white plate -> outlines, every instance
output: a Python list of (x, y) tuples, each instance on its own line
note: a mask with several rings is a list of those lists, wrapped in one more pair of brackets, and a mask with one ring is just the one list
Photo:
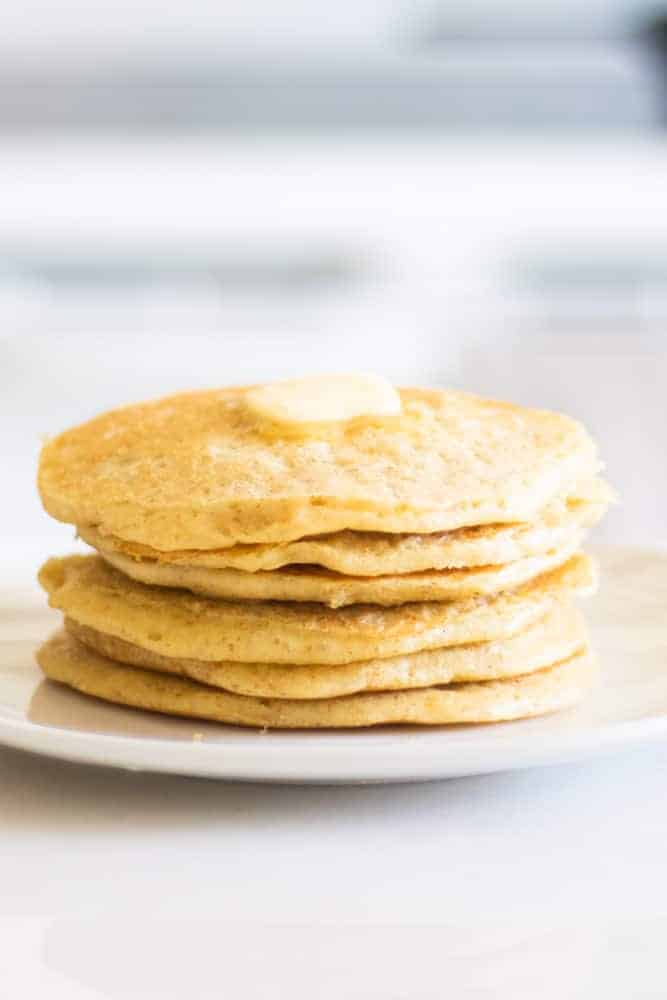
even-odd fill
[(131, 769), (221, 778), (281, 782), (350, 782), (427, 780), (564, 762), (667, 735), (667, 552), (609, 547), (598, 551), (602, 573), (601, 593), (585, 605), (602, 668), (602, 683), (579, 708), (539, 719), (491, 725), (424, 729), (398, 727), (361, 731), (298, 733), (260, 732), (195, 721), (178, 720), (105, 704), (44, 680), (33, 662), (34, 647), (58, 621), (58, 617), (35, 602), (34, 594), (19, 595), (9, 580), (1, 581), (0, 632), (0, 743), (63, 759)]

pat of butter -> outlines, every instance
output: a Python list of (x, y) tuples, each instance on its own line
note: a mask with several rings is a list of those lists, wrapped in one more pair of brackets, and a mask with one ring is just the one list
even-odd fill
[(328, 376), (315, 376), (270, 384), (249, 390), (245, 397), (247, 407), (264, 418), (281, 423), (294, 425), (316, 423), (340, 422), (362, 417), (376, 417), (395, 416), (401, 413), (401, 400), (395, 388), (383, 377), (367, 375), (332, 375)]

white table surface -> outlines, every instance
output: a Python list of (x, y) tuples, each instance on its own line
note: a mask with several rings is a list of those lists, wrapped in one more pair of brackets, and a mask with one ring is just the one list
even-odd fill
[(337, 788), (258, 786), (132, 774), (74, 766), (5, 750), (0, 753), (0, 996), (69, 998), (219, 997), (507, 997), (657, 998), (665, 995), (664, 942), (667, 929), (667, 867), (665, 860), (667, 745), (569, 766), (417, 785)]

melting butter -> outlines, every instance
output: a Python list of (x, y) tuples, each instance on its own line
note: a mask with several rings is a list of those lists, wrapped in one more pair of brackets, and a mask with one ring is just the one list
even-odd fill
[(294, 425), (342, 422), (365, 417), (397, 416), (401, 411), (401, 400), (395, 388), (383, 377), (371, 375), (324, 375), (278, 382), (250, 389), (245, 396), (246, 405), (255, 413), (263, 418), (282, 424)]

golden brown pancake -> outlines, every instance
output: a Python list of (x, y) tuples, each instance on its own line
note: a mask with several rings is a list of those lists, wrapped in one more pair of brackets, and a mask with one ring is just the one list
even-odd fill
[(66, 618), (65, 625), (68, 632), (85, 645), (104, 656), (115, 661), (164, 673), (177, 674), (208, 685), (251, 696), (296, 699), (331, 698), (367, 691), (411, 689), (429, 686), (506, 678), (540, 670), (571, 657), (586, 647), (586, 635), (582, 614), (566, 601), (558, 605), (542, 619), (520, 633), (510, 638), (431, 650), (385, 659), (377, 659), (343, 665), (287, 665), (254, 663), (212, 662), (165, 657)]
[(579, 553), (566, 564), (514, 590), (490, 597), (477, 597), (455, 602), (422, 602), (387, 608), (361, 604), (334, 610), (319, 604), (266, 601), (224, 601), (195, 596), (187, 592), (140, 584), (113, 569), (98, 556), (73, 556), (48, 560), (39, 572), (39, 581), (49, 594), (49, 603), (74, 621), (165, 656), (202, 660), (302, 664), (348, 663), (373, 658), (383, 658), (426, 649), (510, 637), (541, 618), (559, 601), (574, 593), (589, 593), (595, 588), (595, 573), (590, 558)]
[(577, 421), (559, 414), (492, 401), (461, 392), (414, 389), (401, 389), (401, 416), (336, 423), (300, 435), (283, 433), (257, 416), (245, 401), (246, 388), (186, 393), (109, 412), (48, 442), (41, 454), (38, 482), (44, 507), (55, 518), (160, 550), (213, 549), (240, 543), (286, 542), (312, 535), (345, 530), (415, 533), (453, 530), (470, 525), (532, 521), (550, 501), (596, 473), (600, 465), (592, 439)]
[(183, 589), (209, 597), (231, 600), (261, 600), (323, 603), (332, 609), (355, 604), (370, 604), (389, 606), (425, 601), (452, 601), (480, 595), (489, 595), (514, 588), (566, 562), (579, 548), (583, 536), (577, 536), (564, 548), (501, 566), (491, 566), (457, 570), (446, 570), (367, 578), (344, 576), (319, 567), (296, 566), (265, 572), (250, 573), (240, 570), (178, 565), (144, 560), (138, 561), (119, 553), (102, 551), (102, 555), (109, 564), (133, 579), (149, 585)]
[(613, 492), (603, 480), (597, 478), (577, 486), (573, 496), (552, 501), (533, 522), (484, 525), (428, 534), (394, 534), (375, 532), (344, 531), (326, 535), (312, 536), (286, 543), (245, 545), (241, 544), (221, 549), (163, 551), (107, 535), (90, 526), (78, 526), (78, 535), (101, 552), (122, 554), (133, 558), (218, 569), (235, 569), (247, 572), (269, 571), (291, 565), (318, 565), (340, 574), (366, 577), (505, 564), (545, 553), (568, 545), (583, 531), (590, 528), (600, 520), (614, 496)]
[(168, 714), (242, 725), (285, 729), (365, 727), (391, 723), (405, 723), (419, 725), (495, 722), (539, 715), (572, 706), (584, 696), (593, 684), (596, 672), (591, 654), (581, 653), (553, 667), (517, 678), (476, 683), (389, 692), (356, 694), (345, 697), (305, 701), (247, 697), (200, 684), (192, 680), (119, 664), (98, 654), (65, 632), (60, 632), (42, 646), (36, 657), (46, 676), (86, 694), (119, 704)]

